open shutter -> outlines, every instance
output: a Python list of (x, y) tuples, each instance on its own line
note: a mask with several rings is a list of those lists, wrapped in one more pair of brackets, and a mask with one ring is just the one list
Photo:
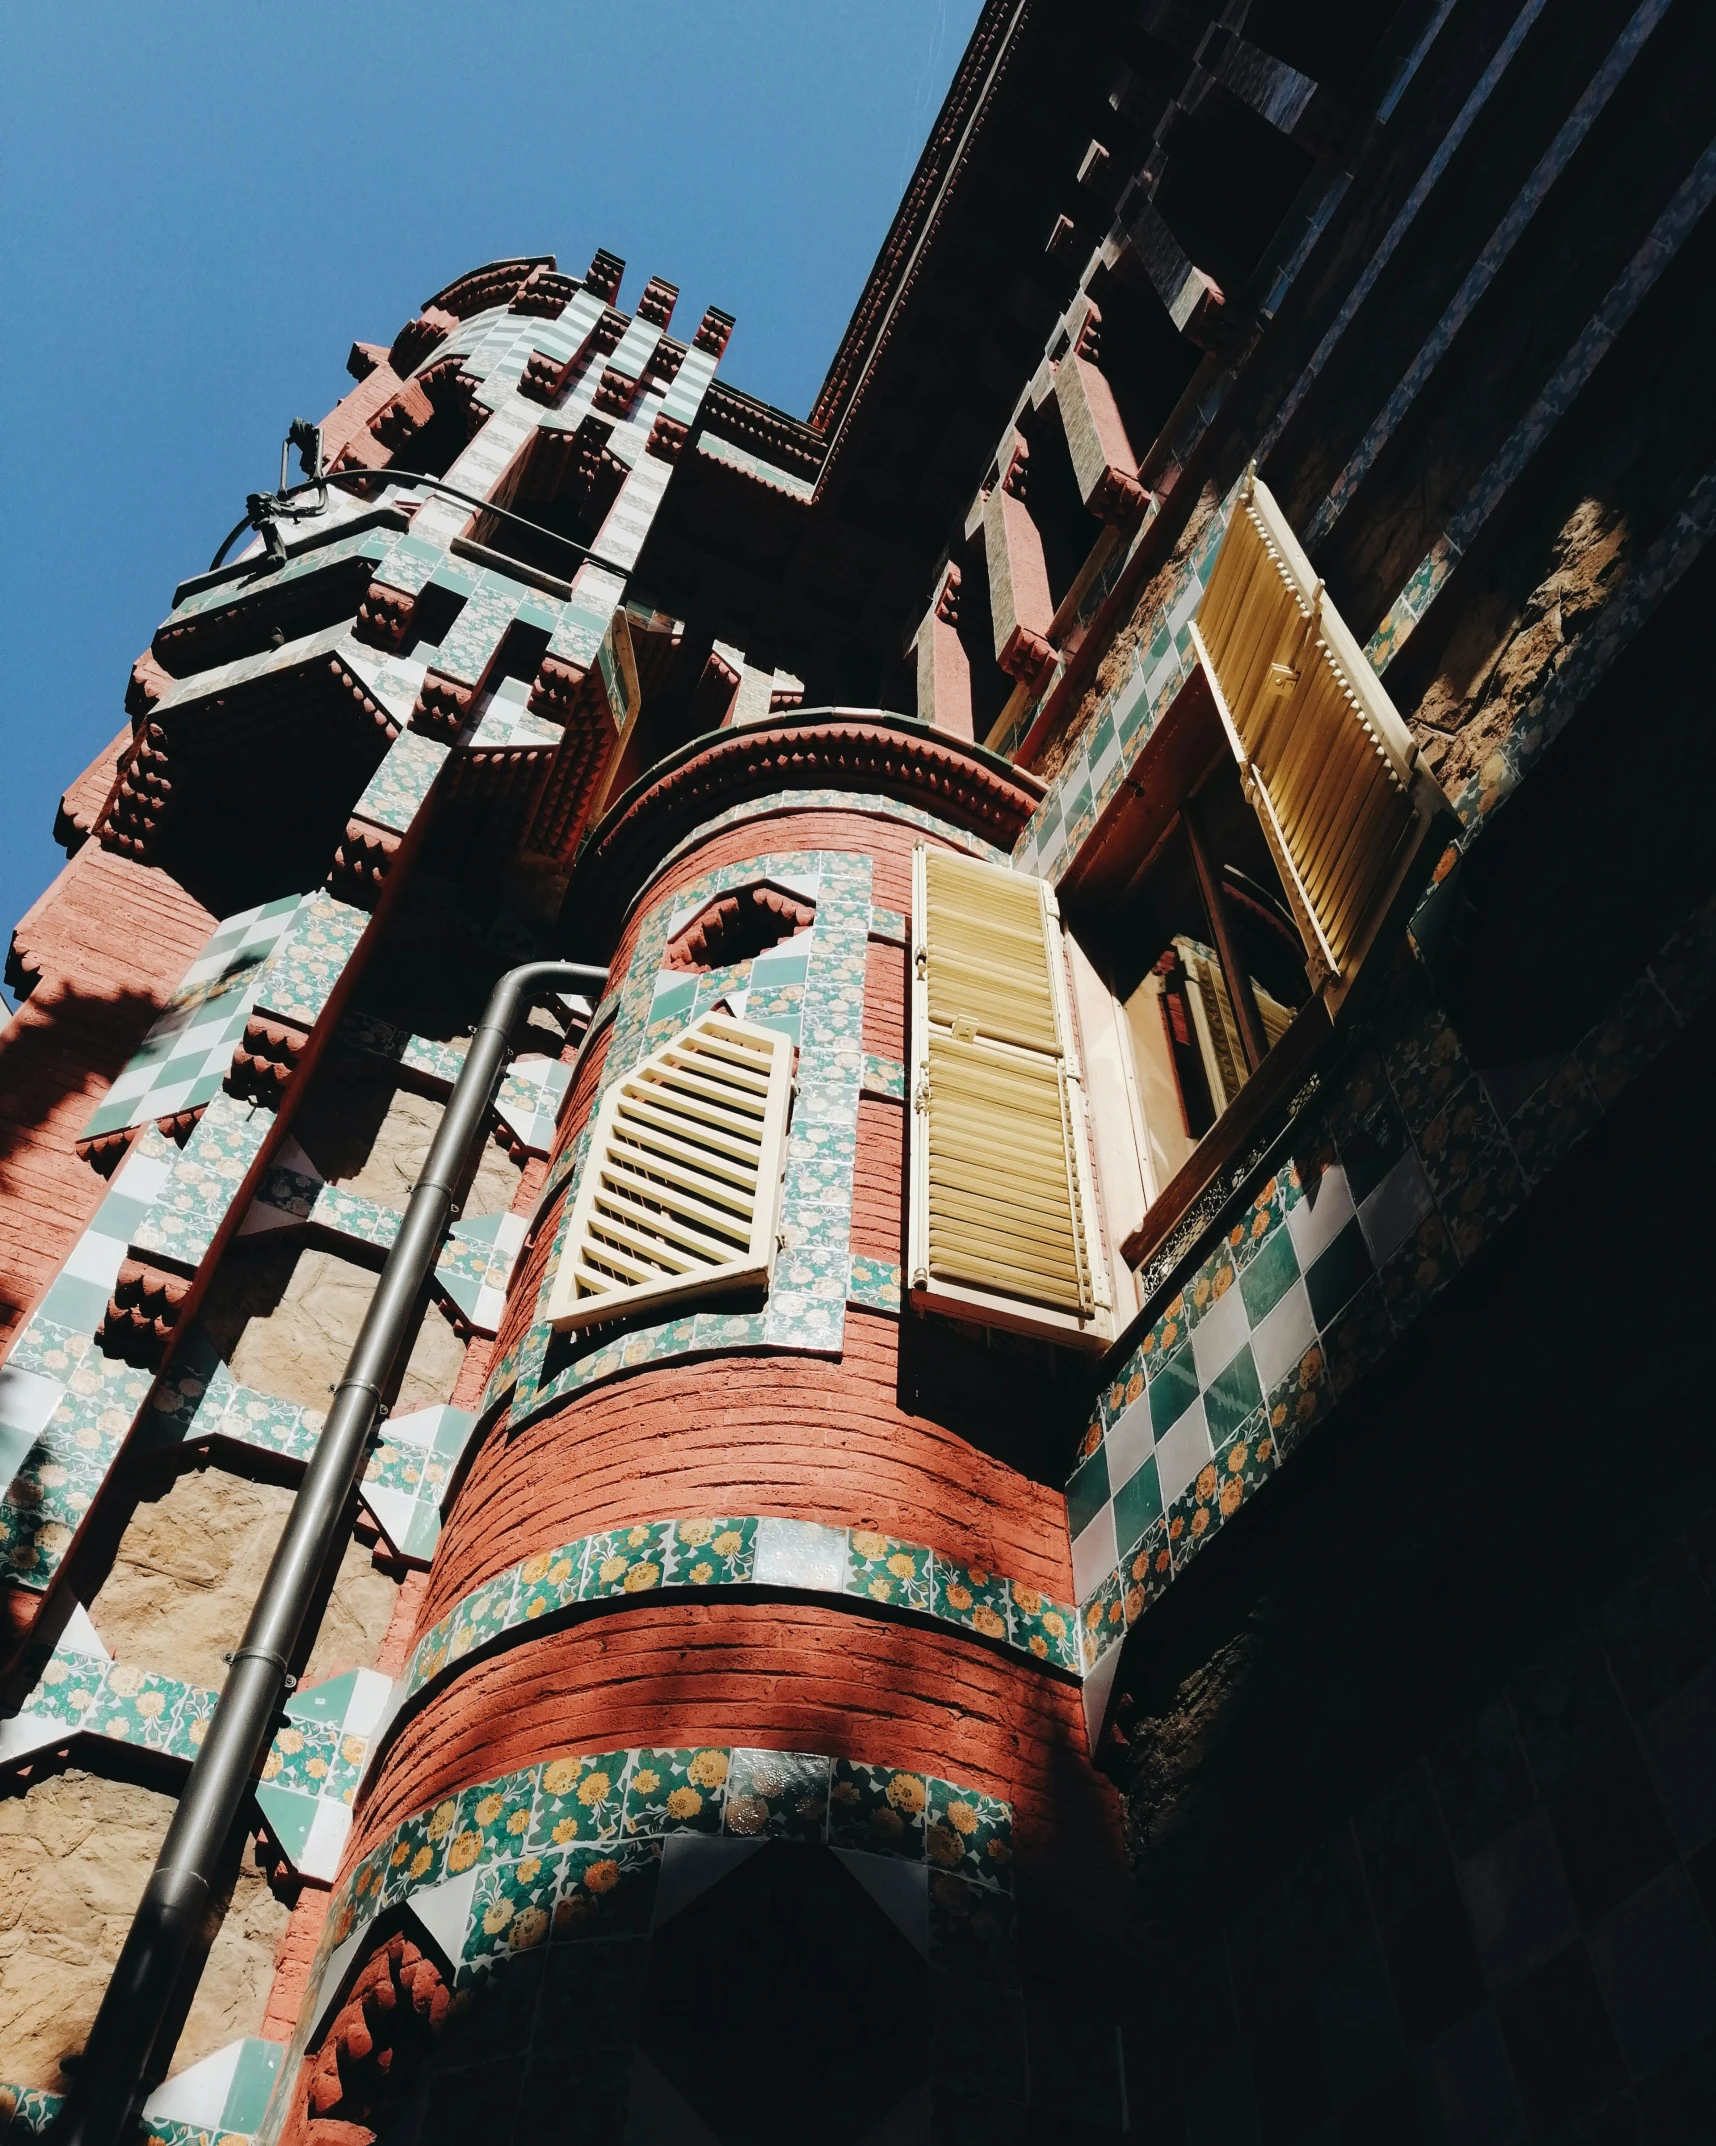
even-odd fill
[(563, 1331), (650, 1309), (767, 1284), (772, 1271), (791, 1090), (792, 1043), (784, 1034), (711, 1012), (611, 1084), (601, 1100), (549, 1297), (549, 1324)]
[(911, 1162), (909, 1270), (914, 1304), (1099, 1347), (1113, 1335), (1112, 1298), (1097, 1224), (1085, 1116), (1056, 905), (1047, 884), (1025, 875), (920, 844), (914, 858)]
[(1268, 487), (1248, 471), (1193, 626), (1194, 637), (1232, 746), (1312, 955), (1313, 983), (1322, 984), (1331, 1012), (1340, 1001), (1442, 805), (1441, 791), (1417, 762), (1417, 747), (1354, 637), (1326, 595)]

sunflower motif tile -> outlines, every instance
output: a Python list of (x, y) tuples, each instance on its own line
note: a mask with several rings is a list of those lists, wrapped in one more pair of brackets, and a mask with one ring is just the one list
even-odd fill
[(1005, 1801), (935, 1778), (928, 1780), (925, 1837), (925, 1854), (932, 1870), (950, 1872), (1006, 1893), (1012, 1890), (1012, 1809)]
[(653, 1839), (565, 1852), (560, 1883), (552, 1913), (551, 1940), (556, 1945), (571, 1941), (639, 1936), (648, 1931), (652, 1920), (661, 1844)]
[(844, 1593), (865, 1596), (879, 1604), (923, 1611), (931, 1609), (932, 1597), (931, 1553), (926, 1547), (902, 1542), (869, 1530), (848, 1530), (848, 1562)]
[(673, 1523), (674, 1547), (672, 1577), (677, 1584), (699, 1587), (749, 1583), (754, 1569), (756, 1521), (753, 1517), (726, 1519), (692, 1518)]
[(411, 1891), (439, 1883), (444, 1873), (446, 1853), (458, 1814), (458, 1797), (448, 1797), (398, 1826), (387, 1848), (380, 1904), (387, 1907), (406, 1897)]
[(820, 1755), (735, 1748), (731, 1753), (722, 1828), (730, 1837), (779, 1839), (819, 1843), (826, 1837), (832, 1760)]
[(1220, 1530), (1224, 1518), (1219, 1497), (1221, 1485), (1216, 1464), (1212, 1457), (1167, 1509), (1166, 1517), (1173, 1572), (1177, 1576)]
[(1394, 1331), (1402, 1332), (1419, 1318), (1442, 1286), (1458, 1271), (1459, 1262), (1446, 1224), (1439, 1212), (1434, 1210), (1415, 1227), (1379, 1270), (1378, 1280)]
[(557, 1851), (544, 1855), (535, 1853), (483, 1870), (474, 1894), (463, 1952), (454, 1986), (467, 1988), (508, 1958), (547, 1946), (555, 1905), (565, 1866), (565, 1857)]
[(939, 1556), (934, 1557), (932, 1613), (996, 1641), (1009, 1639), (1009, 1581), (985, 1568), (961, 1566)]
[(1016, 1986), (1019, 1978), (1016, 1925), (1012, 1899), (1005, 1894), (932, 1864), (929, 1880), (929, 1955), (931, 1964), (958, 1978), (959, 1982)]
[(923, 1860), (928, 1785), (923, 1775), (835, 1759), (830, 1791), (829, 1845)]
[(320, 1792), (326, 1798), (351, 1806), (368, 1757), (369, 1742), (366, 1737), (342, 1730), (337, 1733), (329, 1760), (329, 1770)]
[(539, 1770), (535, 1804), (527, 1844), (532, 1851), (609, 1843), (620, 1839), (629, 1753), (623, 1750), (604, 1754), (559, 1758), (548, 1762)]
[(1010, 1589), (1013, 1645), (1039, 1659), (1057, 1667), (1077, 1672), (1082, 1668), (1077, 1611), (1014, 1581)]
[(719, 1831), (729, 1769), (729, 1752), (721, 1747), (705, 1747), (674, 1751), (643, 1748), (635, 1753), (627, 1782), (622, 1826), (625, 1838), (656, 1837), (677, 1832), (713, 1833)]
[(902, 1271), (899, 1263), (861, 1254), (852, 1254), (849, 1261), (848, 1301), (871, 1310), (898, 1316), (902, 1305)]
[(1507, 1139), (1529, 1182), (1539, 1182), (1599, 1120), (1602, 1111), (1576, 1058), (1568, 1057), (1514, 1112), (1505, 1124)]
[(90, 1710), (98, 1709), (108, 1665), (101, 1657), (58, 1651), (48, 1660), (28, 1700), (30, 1711), (76, 1726), (94, 1726)]
[(1335, 1398), (1343, 1397), (1387, 1350), (1394, 1335), (1380, 1283), (1373, 1279), (1355, 1296), (1324, 1336), (1331, 1390)]
[(1125, 1555), (1119, 1568), (1124, 1618), (1129, 1628), (1145, 1610), (1164, 1593), (1173, 1575), (1167, 1516), (1162, 1515), (1150, 1525), (1142, 1539)]
[(170, 1747), (174, 1715), (187, 1687), (180, 1681), (116, 1663), (110, 1667), (100, 1696), (91, 1711), (88, 1724), (106, 1737), (158, 1750)]
[(1100, 1659), (1126, 1632), (1123, 1577), (1118, 1569), (1106, 1576), (1093, 1596), (1080, 1609), (1080, 1634), (1085, 1674), (1089, 1673)]
[(1217, 1471), (1217, 1501), (1223, 1520), (1230, 1519), (1277, 1467), (1276, 1445), (1264, 1410), (1259, 1407), (1215, 1453), (1214, 1461)]
[(639, 1523), (628, 1529), (620, 1529), (590, 1537), (579, 1599), (589, 1601), (648, 1592), (661, 1587), (675, 1547), (673, 1523)]
[(577, 1601), (584, 1570), (585, 1542), (581, 1541), (534, 1554), (518, 1566), (518, 1581), (511, 1612), (512, 1624), (533, 1622)]
[(444, 1861), (448, 1875), (457, 1875), (472, 1867), (516, 1856), (523, 1851), (530, 1826), (537, 1775), (534, 1769), (462, 1791)]
[(265, 1759), (260, 1778), (264, 1785), (320, 1797), (329, 1775), (338, 1735), (336, 1724), (290, 1721), (277, 1733)]
[(1324, 1350), (1319, 1343), (1308, 1349), (1291, 1371), (1266, 1396), (1267, 1423), (1275, 1443), (1278, 1460), (1289, 1457), (1330, 1400)]
[(511, 1621), (511, 1608), (517, 1580), (516, 1571), (509, 1568), (462, 1600), (453, 1614), (448, 1643), (448, 1660), (459, 1660), (507, 1629)]

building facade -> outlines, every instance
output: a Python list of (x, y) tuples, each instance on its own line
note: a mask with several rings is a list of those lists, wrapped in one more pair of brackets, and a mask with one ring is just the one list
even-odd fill
[(85, 2040), (492, 986), (519, 963), (562, 955), (607, 971), (604, 990), (542, 989), (517, 1030), (217, 1889), (138, 2093), (141, 2138), (327, 2146), (481, 2139), (1254, 2142), (1696, 2140), (1716, 2127), (1716, 1504), (1700, 1343), (1712, 1259), (1699, 1216), (1716, 913), (1697, 620), (1713, 589), (1711, 16), (1680, 1), (992, 5), (987, 5), (809, 420), (765, 406), (722, 377), (729, 316), (678, 324), (674, 286), (532, 256), (473, 269), (348, 363), (354, 380), (235, 559), (184, 582), (126, 689), (127, 723), (61, 804), (67, 866), (14, 932), (0, 1058), (0, 1597), (5, 1607), (0, 2137), (21, 2143), (72, 2119)]

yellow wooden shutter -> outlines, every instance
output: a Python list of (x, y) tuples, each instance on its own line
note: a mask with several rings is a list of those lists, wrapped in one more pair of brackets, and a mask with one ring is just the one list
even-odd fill
[(712, 1012), (609, 1085), (601, 1101), (550, 1293), (547, 1318), (556, 1329), (567, 1330), (682, 1301), (765, 1285), (772, 1271), (791, 1088), (792, 1045), (786, 1035)]
[(914, 858), (911, 1174), (909, 1270), (915, 1304), (1099, 1346), (1112, 1336), (1112, 1301), (1096, 1218), (1082, 1095), (1055, 899), (1043, 881), (920, 844)]
[(1327, 976), (1330, 1007), (1341, 997), (1441, 804), (1440, 791), (1417, 763), (1417, 747), (1346, 623), (1328, 600), (1282, 511), (1264, 484), (1247, 472), (1192, 632), (1246, 783), (1312, 953), (1315, 982)]

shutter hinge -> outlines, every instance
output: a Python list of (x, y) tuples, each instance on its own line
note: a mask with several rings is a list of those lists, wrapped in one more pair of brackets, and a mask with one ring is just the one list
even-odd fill
[(921, 1114), (927, 1113), (931, 1098), (930, 1082), (927, 1074), (920, 1074), (914, 1090), (913, 1101), (914, 1110)]
[(915, 973), (919, 980), (923, 980), (927, 975), (927, 948), (920, 946), (916, 951), (914, 957), (914, 965)]

